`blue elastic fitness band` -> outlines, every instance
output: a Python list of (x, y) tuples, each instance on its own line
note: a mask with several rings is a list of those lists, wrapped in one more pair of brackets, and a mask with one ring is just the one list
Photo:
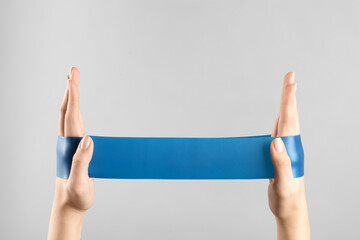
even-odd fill
[[(274, 177), (274, 169), (270, 155), (270, 144), (274, 138), (268, 135), (261, 136), (212, 138), (174, 138), (152, 137), (111, 137), (91, 136), (94, 143), (94, 152), (88, 171), (90, 177), (97, 178), (130, 179), (265, 179)], [(59, 136), (57, 146), (57, 177), (68, 178), (70, 173), (73, 156), (81, 139), (80, 137), (67, 137)], [(304, 175), (304, 155), (300, 135), (281, 137), (291, 160), (293, 176), (296, 178)]]

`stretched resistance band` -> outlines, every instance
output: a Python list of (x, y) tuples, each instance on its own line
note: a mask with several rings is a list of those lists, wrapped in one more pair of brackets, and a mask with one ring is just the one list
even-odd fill
[[(94, 152), (88, 171), (90, 177), (97, 178), (132, 179), (262, 179), (274, 177), (274, 169), (270, 155), (270, 144), (274, 138), (268, 135), (261, 136), (212, 138), (174, 138), (152, 137), (111, 137), (91, 136), (94, 143)], [(73, 156), (81, 139), (80, 137), (67, 137), (59, 136), (57, 146), (57, 177), (68, 178), (70, 173)], [(282, 138), (291, 161), (293, 176), (296, 178), (304, 175), (304, 155), (300, 135), (283, 137)]]

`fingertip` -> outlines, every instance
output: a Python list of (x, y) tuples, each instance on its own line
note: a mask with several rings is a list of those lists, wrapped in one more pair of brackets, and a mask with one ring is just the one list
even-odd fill
[(293, 84), (295, 81), (295, 73), (293, 72), (288, 72), (284, 77), (284, 85), (291, 84)]
[(280, 137), (276, 137), (276, 139), (275, 137), (271, 143), (271, 150), (275, 153), (282, 153), (284, 150), (284, 144), (281, 138)]
[(81, 149), (90, 153), (91, 154), (93, 153), (93, 149), (94, 145), (93, 141), (91, 137), (87, 135), (85, 135), (82, 139), (79, 145), (80, 145), (80, 149)]
[(69, 80), (71, 80), (75, 82), (75, 84), (77, 84), (78, 86), (80, 79), (80, 70), (79, 72), (78, 68), (74, 67), (71, 67), (70, 70), (69, 76)]
[(278, 138), (274, 138), (271, 143), (270, 146), (270, 152), (273, 159), (273, 154), (275, 154), (275, 149), (274, 144), (275, 146), (275, 140)]
[(286, 154), (287, 156), (287, 152), (286, 147), (281, 137), (277, 137), (273, 139), (270, 146), (270, 152), (273, 157), (273, 155), (277, 155)]
[(271, 159), (274, 166), (275, 172), (275, 179), (288, 179), (292, 176), (291, 163), (291, 162), (286, 150), (285, 145), (280, 137), (278, 137), (273, 140), (271, 144), (271, 152), (270, 150), (271, 155)]
[(287, 73), (290, 75), (290, 79), (291, 77), (293, 81), (295, 78), (295, 72), (289, 72)]
[(88, 137), (90, 142), (89, 147), (90, 150), (93, 151), (94, 144), (93, 139), (89, 136), (87, 134), (87, 138)]
[(89, 137), (90, 136), (85, 135), (82, 139), (80, 144), (80, 148), (84, 150), (88, 148), (90, 144), (91, 140)]

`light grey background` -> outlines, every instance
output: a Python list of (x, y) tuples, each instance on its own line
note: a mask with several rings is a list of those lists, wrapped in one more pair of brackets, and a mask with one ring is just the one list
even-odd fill
[[(164, 1), (20, 1), (0, 0), (0, 98), (1, 102), (0, 147), (0, 239), (46, 239), (55, 181), (55, 150), (58, 127), (58, 114), (70, 66), (77, 66), (81, 72), (81, 104), (88, 134), (118, 136), (238, 136), (270, 133), (278, 110), (283, 75), (289, 71), (296, 71), (297, 92), (303, 139), (306, 156), (306, 185), (313, 239), (358, 239), (360, 235), (360, 187), (359, 123), (360, 5), (358, 1)], [(267, 181), (177, 181), (137, 180), (96, 180), (96, 198), (94, 206), (86, 215), (83, 230), (83, 239), (276, 239), (275, 221), (267, 205)]]

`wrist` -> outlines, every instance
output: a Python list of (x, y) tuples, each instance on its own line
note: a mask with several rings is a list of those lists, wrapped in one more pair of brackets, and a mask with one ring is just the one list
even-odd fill
[(80, 211), (71, 207), (66, 204), (54, 200), (50, 221), (48, 240), (49, 239), (53, 240), (58, 239), (81, 239), (82, 224), (84, 216), (85, 211)]
[(310, 227), (307, 208), (305, 205), (304, 207), (295, 213), (285, 218), (276, 217), (277, 230), (278, 234), (278, 239), (297, 240), (297, 239), (301, 240), (306, 239), (310, 239)]
[(70, 223), (76, 225), (82, 224), (82, 222), (85, 212), (85, 210), (81, 210), (74, 207), (70, 204), (65, 193), (66, 192), (65, 185), (61, 184), (57, 184), (55, 191), (52, 213), (56, 215), (58, 220), (63, 221), (65, 225), (66, 224)]
[(66, 199), (65, 189), (65, 185), (57, 181), (55, 192), (54, 200), (53, 204), (49, 227), (48, 239), (55, 240), (65, 239), (68, 240), (76, 239), (80, 239), (81, 237), (82, 224), (85, 212), (84, 210), (80, 210), (71, 206)]
[(72, 207), (66, 203), (62, 203), (55, 201), (54, 202), (52, 211), (60, 218), (58, 219), (74, 222), (82, 222), (85, 212), (86, 211), (76, 209)]

